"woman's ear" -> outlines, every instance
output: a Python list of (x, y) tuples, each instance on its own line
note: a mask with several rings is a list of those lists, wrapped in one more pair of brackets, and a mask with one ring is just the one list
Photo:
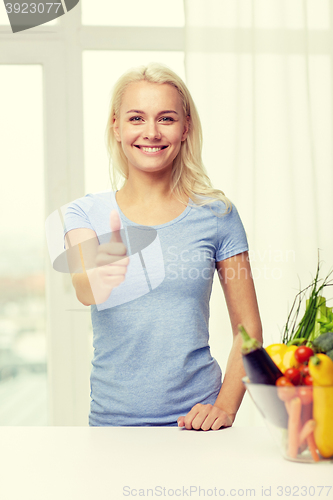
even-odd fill
[(186, 116), (186, 118), (184, 126), (184, 130), (181, 141), (185, 141), (187, 137), (189, 131), (190, 123), (190, 116)]
[(115, 137), (118, 142), (121, 142), (121, 138), (119, 132), (119, 124), (118, 120), (114, 115), (113, 122), (113, 132)]

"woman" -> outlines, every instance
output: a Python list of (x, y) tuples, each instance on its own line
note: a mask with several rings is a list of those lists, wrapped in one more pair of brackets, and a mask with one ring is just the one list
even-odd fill
[[(91, 407), (88, 425), (159, 425), (184, 427), (188, 429), (215, 430), (232, 425), (244, 394), (241, 378), (245, 375), (240, 350), (242, 341), (237, 326), (241, 322), (252, 337), (262, 340), (260, 317), (248, 257), (248, 246), (244, 229), (236, 209), (220, 190), (213, 189), (201, 160), (201, 125), (194, 103), (186, 86), (174, 72), (158, 63), (128, 71), (114, 86), (106, 133), (108, 149), (113, 162), (113, 189), (116, 184), (115, 177), (120, 174), (125, 180), (121, 189), (88, 195), (71, 204), (65, 216), (65, 233), (66, 247), (79, 245), (83, 272), (72, 273), (72, 280), (80, 303), (91, 306), (95, 349), (91, 377)], [(222, 385), (220, 367), (210, 353), (208, 328), (209, 302), (215, 269), (217, 269), (229, 312), (233, 335), (233, 342)]]

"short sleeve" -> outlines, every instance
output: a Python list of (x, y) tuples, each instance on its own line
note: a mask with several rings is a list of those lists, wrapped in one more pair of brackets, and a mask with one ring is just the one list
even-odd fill
[(91, 195), (86, 195), (85, 197), (77, 199), (69, 204), (66, 209), (64, 216), (64, 238), (68, 231), (81, 228), (94, 229), (89, 218), (89, 212), (93, 204), (93, 199)]
[(234, 204), (232, 204), (232, 211), (223, 217), (216, 217), (217, 221), (217, 243), (216, 260), (217, 262), (221, 261), (248, 250), (249, 248), (247, 238), (243, 224), (236, 208)]

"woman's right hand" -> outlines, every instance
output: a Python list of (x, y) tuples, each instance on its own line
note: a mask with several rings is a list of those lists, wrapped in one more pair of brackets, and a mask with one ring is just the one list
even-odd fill
[(120, 285), (125, 279), (129, 258), (127, 255), (127, 249), (122, 240), (120, 234), (121, 223), (117, 210), (112, 210), (110, 216), (110, 226), (112, 232), (110, 242), (99, 245), (97, 249), (97, 254), (95, 259), (96, 265), (93, 269), (88, 270), (87, 273), (91, 288), (96, 304), (102, 303), (106, 301), (114, 288)]

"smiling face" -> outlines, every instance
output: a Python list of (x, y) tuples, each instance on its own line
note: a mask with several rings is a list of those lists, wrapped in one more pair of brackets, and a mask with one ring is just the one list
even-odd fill
[(189, 121), (184, 116), (182, 101), (176, 88), (169, 84), (157, 84), (144, 81), (139, 81), (129, 85), (124, 94), (120, 108), (119, 116), (114, 121), (114, 132), (116, 139), (122, 146), (124, 153), (128, 160), (129, 167), (152, 172), (171, 167), (174, 160), (180, 150), (181, 144), (187, 137)]

